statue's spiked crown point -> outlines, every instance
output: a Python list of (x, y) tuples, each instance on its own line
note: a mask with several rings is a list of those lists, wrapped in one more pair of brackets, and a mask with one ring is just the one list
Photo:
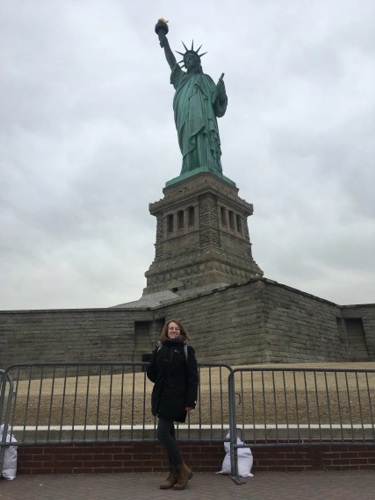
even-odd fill
[(185, 51), (184, 53), (177, 51), (176, 52), (182, 56), (183, 56), (183, 58), (180, 62), (179, 60), (179, 64), (183, 64), (183, 66), (185, 56), (190, 53), (194, 54), (198, 57), (199, 61), (207, 52), (201, 53), (199, 53), (200, 49), (201, 49), (202, 45), (196, 50), (194, 48), (194, 42), (192, 39), (191, 47), (189, 50), (183, 41), (182, 42), (182, 43), (185, 49)]

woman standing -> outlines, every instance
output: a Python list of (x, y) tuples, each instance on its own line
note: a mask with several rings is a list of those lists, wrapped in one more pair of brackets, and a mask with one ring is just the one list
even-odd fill
[(180, 320), (170, 319), (164, 326), (160, 336), (160, 345), (153, 351), (147, 373), (148, 378), (154, 383), (151, 402), (153, 415), (158, 417), (157, 438), (166, 449), (170, 466), (170, 473), (166, 481), (160, 485), (160, 489), (169, 489), (182, 490), (186, 488), (188, 481), (192, 476), (192, 472), (183, 461), (175, 435), (174, 422), (185, 422), (187, 414), (195, 408), (198, 388), (198, 372), (194, 349), (186, 343), (190, 339)]

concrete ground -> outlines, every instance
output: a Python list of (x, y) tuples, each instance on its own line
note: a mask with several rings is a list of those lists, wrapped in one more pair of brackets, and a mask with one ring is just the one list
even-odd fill
[(190, 499), (217, 499), (286, 500), (319, 500), (323, 499), (334, 500), (373, 500), (375, 496), (375, 471), (371, 470), (350, 471), (264, 472), (254, 473), (254, 478), (246, 478), (246, 484), (236, 485), (230, 477), (211, 473), (195, 473), (186, 491), (160, 490), (157, 485), (165, 479), (166, 474), (156, 473), (138, 473), (82, 475), (20, 475), (13, 481), (0, 480), (0, 500), (81, 500), (152, 499), (179, 498)]

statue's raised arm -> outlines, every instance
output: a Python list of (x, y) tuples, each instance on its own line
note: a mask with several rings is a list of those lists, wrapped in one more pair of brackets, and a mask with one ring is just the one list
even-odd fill
[[(166, 36), (169, 30), (166, 20), (160, 18), (155, 27), (155, 31), (158, 35), (161, 46), (164, 50), (165, 56), (171, 70), (171, 82), (176, 90), (173, 102), (174, 114), (179, 144), (183, 159), (181, 175), (197, 169), (202, 172), (207, 171), (217, 174), (222, 175), (220, 137), (216, 118), (223, 116), (226, 112), (228, 100), (222, 74), (216, 85), (209, 75), (204, 74), (201, 64), (201, 58), (204, 54), (199, 53), (201, 46), (195, 51), (193, 42), (189, 50), (184, 43), (185, 53), (178, 52), (184, 58), (178, 63), (171, 49)], [(179, 64), (186, 69), (184, 72)]]
[(167, 21), (163, 19), (160, 19), (155, 27), (155, 30), (158, 35), (161, 47), (164, 48), (165, 57), (172, 71), (177, 62), (176, 59), (170, 47), (169, 42), (166, 36), (168, 32), (168, 28)]

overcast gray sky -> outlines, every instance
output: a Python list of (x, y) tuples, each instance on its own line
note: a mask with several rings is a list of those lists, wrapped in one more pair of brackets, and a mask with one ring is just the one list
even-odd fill
[(138, 299), (146, 285), (144, 274), (154, 259), (156, 220), (148, 213), (148, 203), (160, 200), (165, 182), (180, 174), (181, 163), (172, 111), (173, 88), (169, 83), (170, 72), (153, 27), (160, 16), (169, 19), (171, 49), (182, 51), (181, 42), (203, 44), (203, 69), (216, 81), (224, 71), (229, 103), (226, 115), (220, 120), (223, 172), (239, 186), (239, 196), (254, 205), (254, 215), (248, 219), (254, 257), (268, 278), (340, 304), (375, 303), (375, 145), (375, 0), (192, 0), (188, 2), (146, 0), (14, 0), (2, 2), (0, 13), (0, 233), (0, 310), (23, 309), (106, 307)]

